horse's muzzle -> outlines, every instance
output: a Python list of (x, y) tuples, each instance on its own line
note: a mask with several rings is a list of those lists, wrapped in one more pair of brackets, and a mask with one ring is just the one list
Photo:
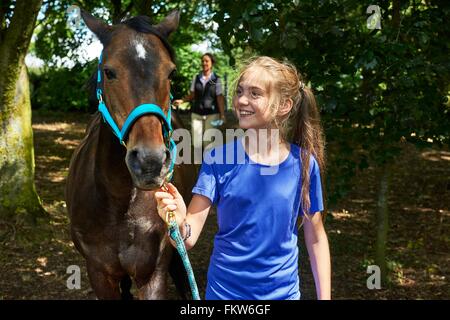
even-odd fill
[(167, 174), (170, 166), (171, 155), (167, 148), (164, 145), (157, 148), (150, 148), (143, 146), (136, 146), (128, 150), (126, 156), (125, 160), (135, 186), (141, 189), (150, 190), (159, 188), (162, 185), (163, 181)]

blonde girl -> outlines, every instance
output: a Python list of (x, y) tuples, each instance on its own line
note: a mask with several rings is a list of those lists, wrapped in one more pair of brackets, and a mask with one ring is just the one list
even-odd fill
[[(233, 105), (240, 127), (246, 131), (244, 136), (226, 144), (207, 151), (193, 193), (193, 197), (187, 209), (182, 197), (173, 185), (169, 185), (169, 192), (156, 192), (159, 214), (164, 220), (167, 211), (174, 211), (187, 248), (192, 248), (198, 240), (212, 204), (217, 206), (218, 231), (214, 239), (214, 247), (209, 266), (207, 278), (206, 299), (232, 299), (265, 300), (300, 299), (300, 291), (298, 265), (298, 221), (302, 221), (304, 236), (311, 263), (318, 299), (331, 299), (330, 256), (328, 242), (322, 219), (323, 203), (321, 176), (325, 167), (324, 142), (319, 114), (313, 93), (292, 64), (264, 56), (252, 59), (241, 70), (235, 90)], [(244, 158), (240, 160), (238, 154), (243, 154)]]

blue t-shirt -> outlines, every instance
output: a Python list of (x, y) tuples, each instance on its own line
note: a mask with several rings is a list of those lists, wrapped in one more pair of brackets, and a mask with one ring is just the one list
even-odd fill
[[(298, 270), (297, 219), (300, 210), (301, 170), (300, 148), (292, 143), (288, 157), (277, 166), (268, 166), (253, 162), (244, 151), (241, 139), (210, 150), (206, 154), (193, 193), (205, 196), (217, 205), (218, 232), (215, 236), (213, 252), (210, 261), (207, 277), (206, 300), (280, 300), (300, 298)], [(323, 210), (322, 193), (319, 168), (315, 159), (311, 156), (310, 165), (310, 214)]]

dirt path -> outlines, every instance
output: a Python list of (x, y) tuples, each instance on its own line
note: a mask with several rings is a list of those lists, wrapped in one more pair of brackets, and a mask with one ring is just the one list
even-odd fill
[[(348, 197), (331, 210), (326, 225), (332, 253), (333, 279), (333, 298), (338, 299), (450, 299), (449, 271), (450, 261), (449, 251), (450, 181), (450, 152), (442, 150), (429, 150), (419, 152), (410, 146), (406, 146), (403, 154), (395, 167), (392, 190), (389, 203), (391, 210), (388, 257), (393, 275), (390, 287), (379, 290), (369, 290), (366, 286), (366, 267), (374, 262), (376, 173), (370, 169), (355, 178), (354, 189)], [(51, 114), (33, 113), (36, 171), (36, 186), (45, 208), (51, 216), (50, 224), (31, 229), (24, 224), (2, 224), (3, 234), (0, 255), (0, 299), (93, 299), (82, 259), (71, 243), (68, 231), (68, 222), (63, 194), (70, 156), (82, 137), (89, 116), (76, 114)], [(207, 219), (207, 224), (197, 246), (189, 252), (202, 297), (204, 292), (209, 256), (212, 249), (212, 240), (216, 228), (215, 213)], [(300, 237), (301, 281), (302, 299), (315, 299), (313, 282), (302, 237)], [(79, 265), (82, 271), (81, 290), (70, 290), (66, 287), (67, 269), (71, 265)], [(171, 289), (171, 298), (177, 298)]]

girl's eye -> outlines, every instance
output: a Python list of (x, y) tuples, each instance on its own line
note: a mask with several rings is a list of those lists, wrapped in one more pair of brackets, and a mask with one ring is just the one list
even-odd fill
[(258, 98), (260, 95), (260, 93), (258, 92), (252, 91), (251, 94), (253, 98)]
[(105, 67), (104, 72), (106, 76), (109, 80), (116, 79), (116, 74), (113, 70), (106, 68)]

